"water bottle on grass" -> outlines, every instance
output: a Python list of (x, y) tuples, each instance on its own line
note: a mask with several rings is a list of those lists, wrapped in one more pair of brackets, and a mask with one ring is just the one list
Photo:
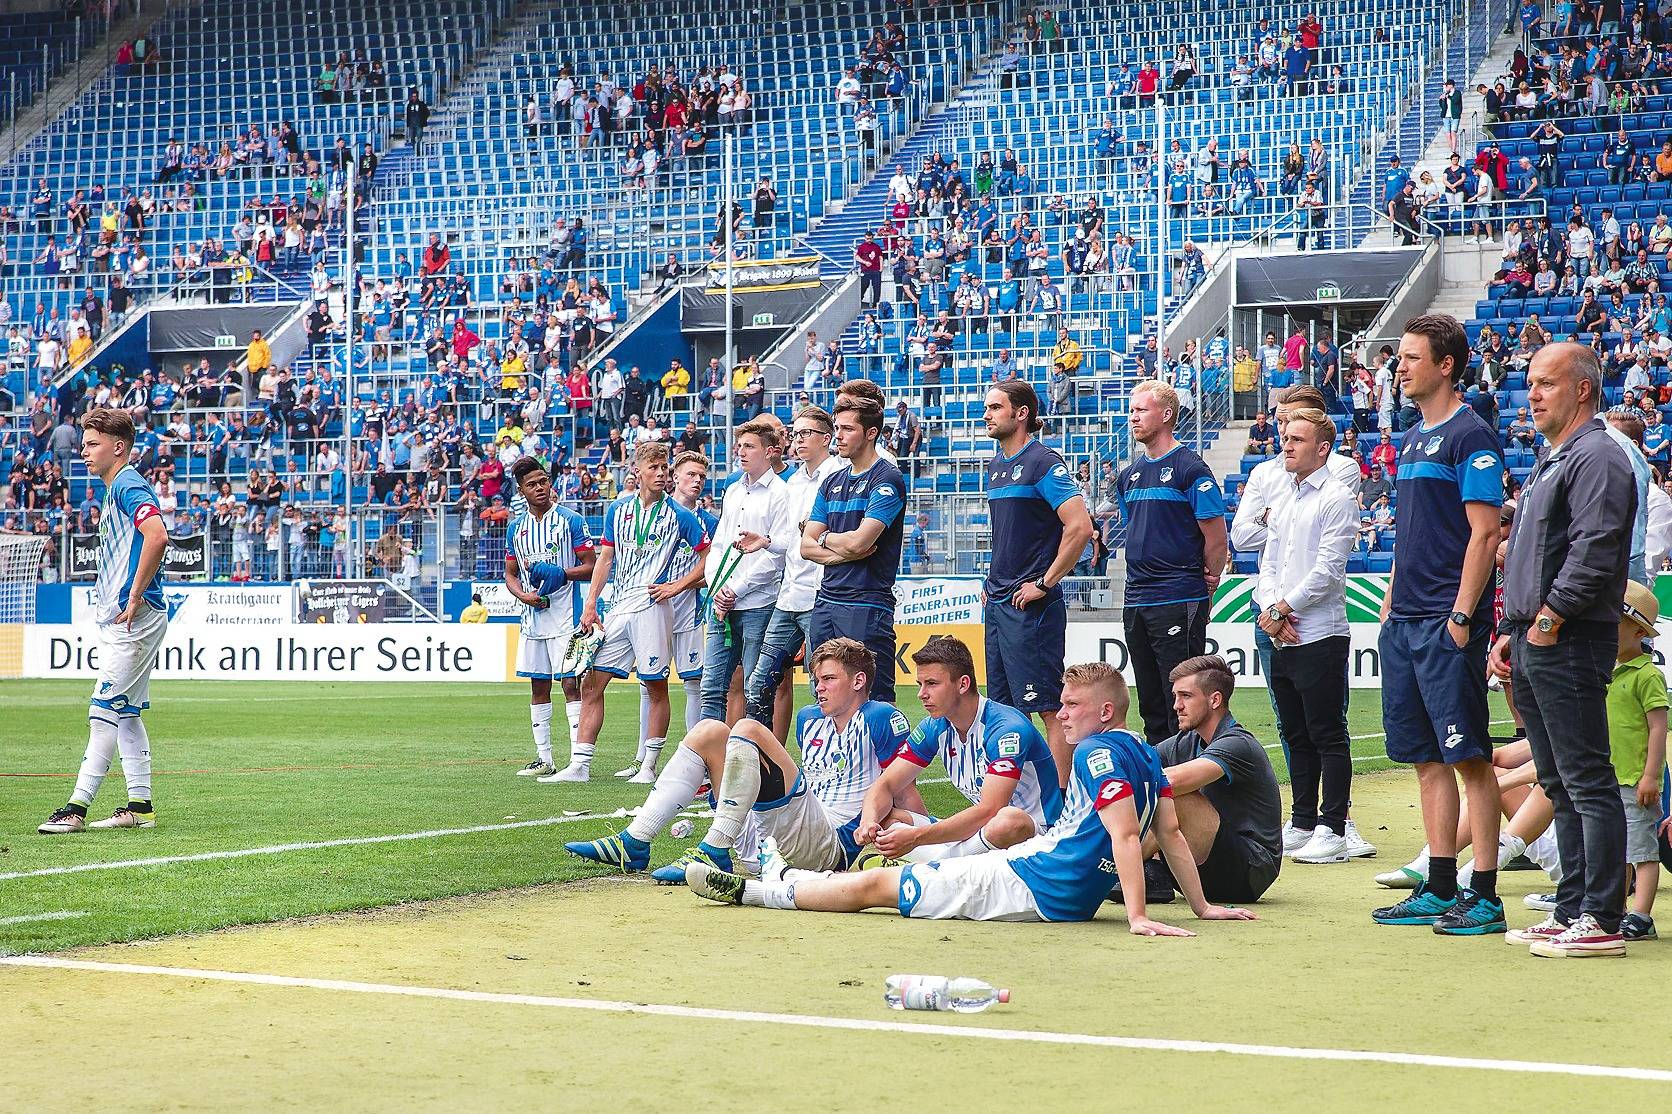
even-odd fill
[(943, 976), (896, 974), (886, 979), (885, 1002), (894, 1010), (927, 1010), (972, 1013), (984, 1011), (996, 1003), (1007, 1003), (1010, 999), (1010, 990), (995, 988), (983, 981), (971, 978), (950, 978)]

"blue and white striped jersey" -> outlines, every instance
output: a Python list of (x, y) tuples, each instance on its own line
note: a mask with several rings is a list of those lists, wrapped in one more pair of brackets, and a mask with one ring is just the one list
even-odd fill
[(630, 616), (653, 606), (648, 592), (651, 586), (672, 581), (671, 573), (683, 549), (699, 555), (706, 550), (710, 538), (697, 516), (666, 496), (647, 507), (636, 492), (619, 497), (606, 511), (602, 544), (614, 550), (612, 612)]
[(795, 735), (801, 751), (801, 771), (805, 785), (839, 826), (859, 816), (866, 794), (908, 738), (908, 724), (905, 715), (889, 704), (867, 700), (850, 720), (844, 731), (815, 705), (805, 707), (797, 714)]
[[(685, 593), (669, 602), (673, 612), (673, 624), (671, 629), (676, 633), (686, 632), (697, 628), (703, 624), (706, 599), (704, 590), (696, 589)], [(682, 546), (676, 551), (674, 560), (666, 578), (670, 581), (677, 581), (689, 574), (700, 558), (697, 550)], [(719, 520), (714, 515), (700, 507), (690, 509), (702, 525), (705, 533), (711, 540)]]
[[(525, 590), (535, 591), (529, 568), (537, 562), (547, 562), (569, 570), (579, 566), (594, 548), (584, 518), (571, 509), (555, 503), (539, 518), (527, 510), (513, 522), (510, 533), (512, 552), (518, 563), (521, 582)], [(580, 605), (580, 582), (570, 580), (560, 590), (547, 592), (550, 604), (545, 610), (522, 605), (521, 630), (522, 637), (540, 639), (561, 637), (573, 630)]]
[[(94, 590), (97, 622), (103, 625), (112, 623), (126, 609), (134, 584), (142, 549), (139, 525), (160, 512), (156, 495), (150, 485), (132, 465), (124, 467), (107, 487), (101, 513), (98, 567)], [(166, 609), (159, 570), (142, 589), (144, 602), (158, 612)]]
[(982, 697), (967, 737), (960, 737), (949, 718), (931, 718), (921, 721), (895, 757), (926, 768), (939, 753), (954, 786), (972, 803), (978, 802), (987, 776), (1009, 778), (1017, 782), (1009, 804), (1028, 813), (1040, 833), (1056, 822), (1062, 807), (1062, 793), (1054, 759), (1048, 745), (1028, 717), (1012, 707)]

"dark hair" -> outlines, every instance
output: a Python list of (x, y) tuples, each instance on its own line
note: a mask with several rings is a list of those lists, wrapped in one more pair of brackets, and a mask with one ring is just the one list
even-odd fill
[(847, 412), (855, 415), (864, 429), (880, 431), (883, 423), (883, 412), (880, 406), (868, 398), (850, 394), (839, 398), (834, 408), (837, 415)]
[(1220, 693), (1227, 707), (1235, 686), (1234, 676), (1224, 659), (1215, 655), (1204, 655), (1187, 659), (1172, 669), (1168, 678), (1170, 683), (1176, 683), (1188, 677), (1197, 678), (1196, 683), (1205, 694)]
[(928, 640), (923, 647), (914, 653), (911, 659), (914, 665), (920, 668), (926, 665), (939, 665), (948, 669), (954, 680), (964, 677), (970, 677), (973, 686), (977, 680), (972, 653), (966, 644), (957, 638), (949, 636), (937, 636)]
[(1458, 382), (1468, 369), (1470, 354), (1469, 342), (1461, 324), (1456, 318), (1445, 314), (1424, 314), (1412, 318), (1405, 322), (1401, 332), (1423, 336), (1429, 345), (1431, 358), (1438, 364), (1449, 357), (1452, 361), (1451, 380)]
[(81, 423), (84, 430), (93, 430), (126, 442), (130, 447), (134, 444), (136, 432), (133, 417), (126, 409), (104, 407), (94, 409), (84, 416)]
[(549, 476), (549, 472), (539, 460), (532, 456), (524, 456), (515, 462), (511, 471), (513, 481), (519, 488), (523, 480), (535, 472)]
[(1043, 427), (1044, 423), (1040, 413), (1040, 403), (1034, 387), (1025, 380), (1007, 380), (993, 384), (991, 388), (1005, 395), (1013, 408), (1018, 410), (1025, 407), (1029, 415), (1027, 426), (1028, 432), (1037, 434)]
[[(885, 396), (880, 386), (868, 379), (861, 378), (847, 381), (838, 389), (837, 398), (839, 402), (847, 398), (854, 398), (869, 401), (875, 405), (880, 412), (886, 405)], [(840, 410), (839, 404), (835, 409)]]

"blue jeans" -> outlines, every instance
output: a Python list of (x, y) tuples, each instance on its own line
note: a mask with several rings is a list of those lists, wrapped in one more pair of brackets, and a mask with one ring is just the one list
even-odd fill
[(805, 646), (811, 611), (795, 612), (774, 608), (763, 637), (753, 670), (746, 677), (744, 689), (745, 716), (771, 728), (774, 717), (775, 694), (783, 678), (793, 666), (795, 654)]
[(710, 619), (705, 649), (704, 667), (701, 685), (702, 715), (703, 720), (725, 720), (727, 699), (732, 673), (741, 665), (746, 679), (754, 671), (768, 624), (774, 610), (771, 606), (729, 612), (724, 619)]

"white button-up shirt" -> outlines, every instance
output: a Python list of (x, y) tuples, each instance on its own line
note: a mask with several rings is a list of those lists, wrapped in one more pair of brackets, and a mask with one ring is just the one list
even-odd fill
[(1349, 634), (1345, 605), (1346, 565), (1357, 536), (1359, 517), (1356, 497), (1322, 467), (1301, 481), (1289, 477), (1290, 496), (1272, 508), (1267, 524), (1267, 536), (1261, 557), (1255, 599), (1262, 612), (1281, 601), (1294, 611), (1294, 628), (1302, 644)]
[(821, 583), (824, 566), (803, 558), (800, 553), (801, 525), (809, 516), (820, 487), (829, 476), (845, 466), (845, 461), (831, 453), (816, 471), (810, 473), (804, 463), (799, 466), (787, 482), (789, 507), (795, 536), (787, 551), (783, 578), (776, 605), (780, 610), (799, 613), (811, 610)]
[[(1283, 457), (1279, 455), (1255, 466), (1242, 490), (1230, 533), (1230, 542), (1233, 548), (1244, 553), (1258, 553), (1264, 548), (1267, 537), (1268, 512), (1292, 496), (1295, 488), (1291, 474), (1285, 469)], [(1361, 489), (1362, 475), (1357, 464), (1351, 458), (1332, 451), (1323, 470), (1349, 490), (1355, 502)]]
[[(799, 547), (799, 536), (790, 513), (788, 488), (784, 480), (769, 469), (754, 481), (743, 475), (724, 492), (721, 517), (706, 557), (706, 578), (711, 591), (724, 587), (736, 595), (732, 610), (750, 610), (775, 605), (788, 548), (792, 542)], [(738, 558), (733, 544), (744, 531), (770, 538), (768, 548)], [(717, 584), (722, 559), (729, 565), (737, 561), (722, 584)]]

